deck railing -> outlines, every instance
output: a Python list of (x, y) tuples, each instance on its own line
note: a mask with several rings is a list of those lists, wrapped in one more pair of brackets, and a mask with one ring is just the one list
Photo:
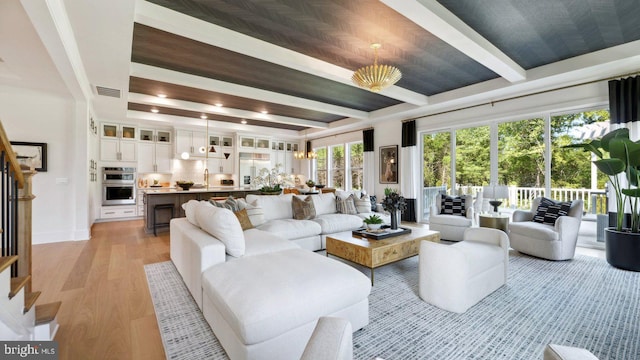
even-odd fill
[[(19, 246), (18, 241), (18, 188), (24, 187), (24, 180), (21, 168), (19, 163), (3, 128), (0, 122), (0, 165), (2, 168), (2, 173), (0, 177), (0, 231), (1, 256), (7, 256), (20, 255), (18, 250)], [(20, 259), (12, 264), (11, 273), (12, 277), (17, 276), (19, 263), (22, 260)]]
[[(537, 197), (544, 196), (561, 201), (570, 201), (578, 199), (582, 199), (584, 203), (584, 212), (587, 214), (607, 214), (607, 202), (606, 189), (594, 189), (550, 188), (550, 195), (545, 195), (545, 188), (508, 186), (509, 194), (508, 199), (503, 199), (503, 203), (500, 207), (514, 209), (530, 209), (532, 200)], [(428, 219), (430, 211), (430, 207), (436, 194), (439, 192), (450, 194), (452, 190), (443, 186), (439, 187), (423, 187), (424, 220)], [(477, 192), (482, 191), (482, 186), (471, 185), (469, 186), (458, 186), (456, 189), (456, 194), (469, 194), (475, 196)]]

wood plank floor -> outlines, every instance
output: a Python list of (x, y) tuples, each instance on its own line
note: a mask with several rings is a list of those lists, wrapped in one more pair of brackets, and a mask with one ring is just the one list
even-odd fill
[[(93, 226), (91, 240), (37, 245), (33, 246), (33, 289), (42, 293), (36, 304), (42, 304), (55, 301), (63, 301), (58, 316), (60, 328), (56, 336), (59, 346), (59, 359), (166, 359), (159, 332), (143, 266), (147, 264), (169, 260), (169, 234), (165, 233), (156, 237), (144, 233), (142, 220), (117, 222), (98, 223)], [(577, 253), (604, 258), (604, 251), (578, 248)]]
[(41, 304), (61, 300), (62, 304), (58, 314), (60, 328), (56, 336), (59, 346), (59, 359), (164, 359), (165, 356), (143, 267), (145, 264), (169, 260), (169, 234), (165, 233), (156, 237), (144, 233), (142, 220), (117, 222), (98, 223), (93, 226), (91, 240), (37, 245), (33, 246), (33, 289), (43, 292), (36, 304)]

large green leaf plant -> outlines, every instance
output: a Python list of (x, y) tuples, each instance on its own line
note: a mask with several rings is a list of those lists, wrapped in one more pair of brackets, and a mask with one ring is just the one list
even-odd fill
[(599, 170), (608, 177), (616, 196), (617, 219), (616, 226), (616, 231), (623, 231), (623, 224), (625, 205), (628, 201), (631, 214), (630, 232), (636, 233), (640, 232), (640, 190), (637, 186), (640, 182), (640, 141), (635, 142), (630, 139), (628, 128), (619, 128), (604, 135), (601, 139), (589, 140), (583, 143), (566, 145), (565, 148), (580, 148), (594, 154), (598, 159), (593, 162)]

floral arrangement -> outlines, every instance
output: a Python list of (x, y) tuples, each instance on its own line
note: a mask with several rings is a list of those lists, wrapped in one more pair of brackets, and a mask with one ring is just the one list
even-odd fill
[(391, 212), (399, 211), (404, 212), (407, 207), (406, 201), (404, 197), (398, 194), (397, 190), (389, 188), (385, 188), (385, 197), (382, 201), (382, 205), (385, 210)]
[(266, 168), (262, 168), (252, 182), (252, 185), (256, 187), (260, 187), (259, 191), (266, 192), (277, 192), (281, 191), (283, 186), (285, 187), (292, 186), (295, 184), (294, 176), (285, 173), (281, 171), (282, 164), (276, 164), (275, 167), (270, 170)]

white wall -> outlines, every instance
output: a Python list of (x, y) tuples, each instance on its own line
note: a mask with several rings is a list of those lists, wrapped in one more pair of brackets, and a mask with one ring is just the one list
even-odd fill
[[(33, 235), (32, 240), (34, 244), (50, 242), (87, 239), (89, 235), (87, 175), (79, 172), (88, 167), (86, 140), (78, 139), (77, 119), (87, 115), (79, 113), (76, 102), (70, 98), (20, 88), (0, 87), (0, 119), (11, 141), (42, 142), (47, 144), (47, 172), (40, 172), (33, 177), (33, 192), (36, 197), (33, 201)], [(85, 147), (82, 151), (83, 142)]]
[(411, 175), (403, 173), (403, 169), (399, 167), (398, 180), (399, 180), (398, 184), (380, 184), (380, 158), (379, 154), (381, 146), (398, 145), (398, 165), (402, 162), (400, 151), (402, 135), (402, 121), (386, 121), (388, 122), (378, 123), (374, 128), (374, 136), (375, 178), (375, 184), (376, 184), (374, 192), (379, 200), (384, 197), (384, 189), (387, 187), (394, 188), (400, 191), (400, 185), (401, 177)]

